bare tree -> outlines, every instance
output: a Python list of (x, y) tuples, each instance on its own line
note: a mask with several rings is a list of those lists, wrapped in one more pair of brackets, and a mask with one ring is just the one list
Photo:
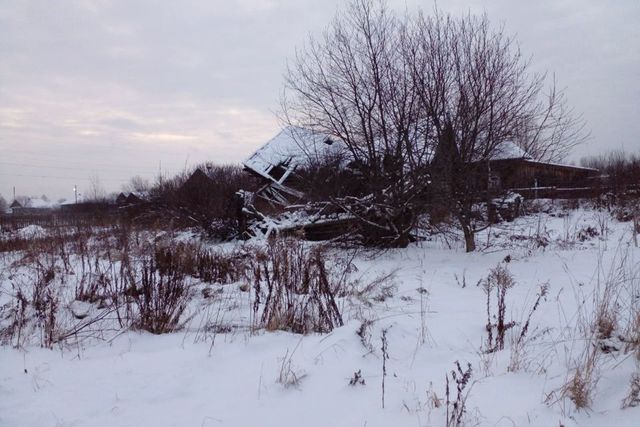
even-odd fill
[(502, 142), (513, 137), (518, 126), (531, 113), (530, 108), (542, 86), (542, 76), (528, 77), (527, 66), (513, 40), (499, 32), (492, 32), (486, 16), (477, 17), (468, 15), (458, 19), (436, 11), (430, 17), (421, 13), (411, 23), (411, 43), (406, 48), (407, 61), (413, 65), (415, 86), (421, 102), (424, 118), (438, 145), (433, 170), (436, 187), (440, 197), (457, 219), (463, 231), (467, 252), (475, 249), (474, 235), (477, 230), (472, 217), (473, 204), (478, 202), (478, 193), (487, 164)]
[(606, 186), (607, 190), (611, 191), (615, 194), (621, 195), (630, 190), (637, 189), (640, 184), (640, 154), (628, 153), (622, 150), (616, 150), (596, 156), (593, 156), (581, 159), (581, 165), (599, 170), (604, 176), (603, 182)]
[(513, 140), (530, 155), (535, 159), (540, 161), (555, 162), (563, 161), (574, 147), (586, 141), (590, 135), (586, 128), (586, 123), (581, 115), (576, 114), (574, 110), (568, 104), (566, 94), (557, 88), (557, 83), (554, 76), (551, 86), (531, 110), (529, 115), (524, 117)]
[(416, 92), (412, 86), (411, 71), (401, 55), (406, 35), (404, 24), (389, 11), (381, 1), (356, 0), (349, 5), (344, 13), (337, 16), (319, 40), (311, 39), (298, 53), (287, 71), (283, 107), (285, 119), (288, 123), (318, 131), (336, 137), (344, 143), (350, 156), (350, 167), (363, 184), (360, 194), (342, 198), (334, 198), (333, 202), (359, 219), (363, 242), (393, 246), (407, 246), (419, 213), (419, 196), (426, 185), (424, 175), (429, 157), (429, 148), (424, 139), (418, 116), (418, 101)]
[(0, 196), (0, 214), (3, 214), (7, 212), (9, 207), (8, 203), (7, 202), (1, 194)]
[(438, 147), (432, 166), (435, 196), (456, 216), (463, 232), (467, 251), (475, 250), (475, 233), (487, 224), (475, 220), (473, 208), (482, 196), (489, 198), (487, 182), (491, 159), (500, 151), (505, 141), (519, 142), (539, 159), (558, 160), (574, 145), (580, 141), (583, 129), (579, 118), (574, 119), (571, 111), (567, 109), (565, 97), (553, 84), (549, 94), (544, 94), (546, 75), (530, 72), (530, 61), (523, 57), (515, 40), (500, 30), (493, 30), (486, 15), (453, 17), (436, 10), (429, 17), (421, 13), (409, 23), (411, 35), (405, 48), (406, 61), (412, 65), (414, 85), (421, 103), (422, 119)]
[(85, 191), (86, 200), (93, 201), (105, 201), (107, 194), (98, 174), (92, 174), (89, 178), (89, 187)]
[[(333, 200), (360, 219), (367, 235), (397, 246), (407, 245), (416, 221), (426, 202), (438, 204), (453, 214), (463, 231), (467, 252), (475, 249), (475, 233), (486, 224), (474, 220), (473, 206), (489, 195), (486, 191), (489, 162), (506, 140), (517, 142), (539, 159), (558, 160), (584, 136), (582, 122), (568, 109), (564, 94), (553, 85), (545, 95), (546, 75), (531, 72), (528, 60), (523, 57), (514, 39), (499, 30), (493, 30), (486, 15), (454, 17), (436, 10), (430, 14), (395, 16), (381, 0), (353, 0), (343, 13), (337, 16), (319, 40), (311, 39), (295, 58), (287, 73), (283, 103), (284, 117), (290, 123), (327, 133), (344, 141), (352, 158), (352, 165), (367, 185), (362, 195)], [(432, 186), (427, 171), (432, 173)]]

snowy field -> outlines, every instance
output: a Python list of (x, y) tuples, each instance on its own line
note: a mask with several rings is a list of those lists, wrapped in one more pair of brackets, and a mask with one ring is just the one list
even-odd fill
[[(189, 319), (179, 331), (157, 335), (134, 328), (118, 328), (107, 303), (73, 301), (87, 261), (70, 255), (68, 266), (57, 265), (51, 286), (60, 286), (53, 333), (58, 337), (69, 331), (81, 330), (42, 348), (50, 331), (24, 322), (20, 338), (6, 328), (15, 320), (18, 289), (28, 286), (40, 260), (27, 259), (28, 249), (0, 255), (0, 319), (4, 343), (0, 348), (0, 426), (444, 426), (448, 425), (515, 426), (640, 426), (640, 409), (630, 383), (639, 370), (640, 310), (640, 250), (634, 246), (631, 222), (617, 222), (607, 212), (581, 209), (535, 214), (495, 226), (478, 235), (479, 252), (467, 254), (454, 236), (439, 236), (403, 249), (374, 254), (333, 249), (323, 253), (329, 265), (343, 265), (353, 258), (347, 269), (350, 291), (336, 297), (344, 324), (327, 333), (301, 334), (255, 327), (252, 311), (255, 290), (244, 278), (222, 285), (188, 279), (192, 296), (182, 318)], [(497, 275), (508, 280), (502, 309), (504, 340), (500, 346)], [(46, 236), (47, 230), (33, 228), (17, 232), (26, 239)], [(220, 250), (244, 251), (234, 244), (225, 244)], [(171, 236), (175, 240), (189, 241), (188, 236)], [(141, 237), (158, 240), (158, 235)]]

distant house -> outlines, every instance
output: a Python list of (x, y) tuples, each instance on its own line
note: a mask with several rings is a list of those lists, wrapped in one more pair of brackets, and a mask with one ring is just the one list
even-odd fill
[(132, 192), (127, 195), (121, 192), (118, 195), (115, 200), (116, 205), (120, 207), (133, 205), (141, 203), (143, 200), (141, 197)]
[(115, 200), (116, 205), (120, 206), (125, 205), (127, 200), (127, 197), (123, 192), (119, 193)]
[(552, 193), (556, 194), (559, 190), (564, 193), (556, 195), (564, 197), (572, 191), (581, 197), (585, 192), (576, 191), (592, 186), (595, 178), (599, 175), (599, 171), (595, 169), (558, 163), (538, 161), (520, 148), (514, 142), (507, 141), (499, 147), (497, 151), (487, 163), (487, 189), (492, 190), (511, 190), (523, 193), (526, 198), (547, 197)]
[[(505, 141), (498, 145), (487, 159), (471, 162), (475, 172), (473, 185), (480, 194), (497, 194), (509, 191), (518, 192), (527, 199), (543, 197), (556, 198), (591, 197), (591, 189), (599, 172), (595, 169), (550, 162), (538, 161), (512, 141)], [(455, 172), (452, 168), (458, 155), (456, 147), (440, 145), (431, 163), (434, 176), (446, 176)], [(443, 185), (436, 179), (434, 186)], [(467, 166), (457, 165), (458, 168)]]
[(211, 194), (215, 188), (215, 183), (205, 172), (198, 168), (191, 175), (178, 190), (178, 195), (180, 199), (188, 205), (197, 206), (202, 206), (207, 204)]
[(15, 199), (10, 206), (11, 213), (14, 215), (41, 215), (46, 214), (59, 207), (59, 205), (43, 197), (39, 198), (26, 198), (22, 204)]
[(10, 213), (15, 214), (20, 212), (20, 210), (24, 207), (16, 200), (14, 200), (12, 204), (8, 207), (10, 208)]

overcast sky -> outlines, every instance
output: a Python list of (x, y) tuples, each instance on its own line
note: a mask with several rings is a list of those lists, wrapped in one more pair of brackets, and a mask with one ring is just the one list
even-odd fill
[[(82, 192), (96, 176), (107, 191), (116, 191), (134, 174), (152, 178), (161, 170), (168, 175), (200, 161), (239, 162), (280, 129), (276, 115), (285, 63), (309, 33), (319, 33), (343, 2), (335, 0), (227, 0), (192, 1), (84, 0), (36, 1), (0, 0), (0, 192), (9, 202), (15, 185), (17, 194), (72, 198), (74, 183)], [(482, 1), (438, 1), (439, 8), (454, 13), (485, 11), (496, 25), (503, 24), (508, 33), (516, 34), (524, 53), (533, 57), (534, 68), (554, 72), (561, 87), (566, 87), (570, 104), (586, 118), (592, 139), (573, 154), (573, 159), (611, 149), (640, 150), (640, 0), (542, 0), (538, 1), (488, 0)], [(431, 10), (431, 1), (390, 0), (392, 8), (413, 10), (417, 4)]]

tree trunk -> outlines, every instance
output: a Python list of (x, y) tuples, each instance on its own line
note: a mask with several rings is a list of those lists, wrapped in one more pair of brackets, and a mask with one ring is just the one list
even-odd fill
[(469, 222), (466, 218), (462, 216), (457, 216), (464, 234), (466, 252), (471, 252), (475, 251), (476, 247), (475, 238), (475, 234)]

